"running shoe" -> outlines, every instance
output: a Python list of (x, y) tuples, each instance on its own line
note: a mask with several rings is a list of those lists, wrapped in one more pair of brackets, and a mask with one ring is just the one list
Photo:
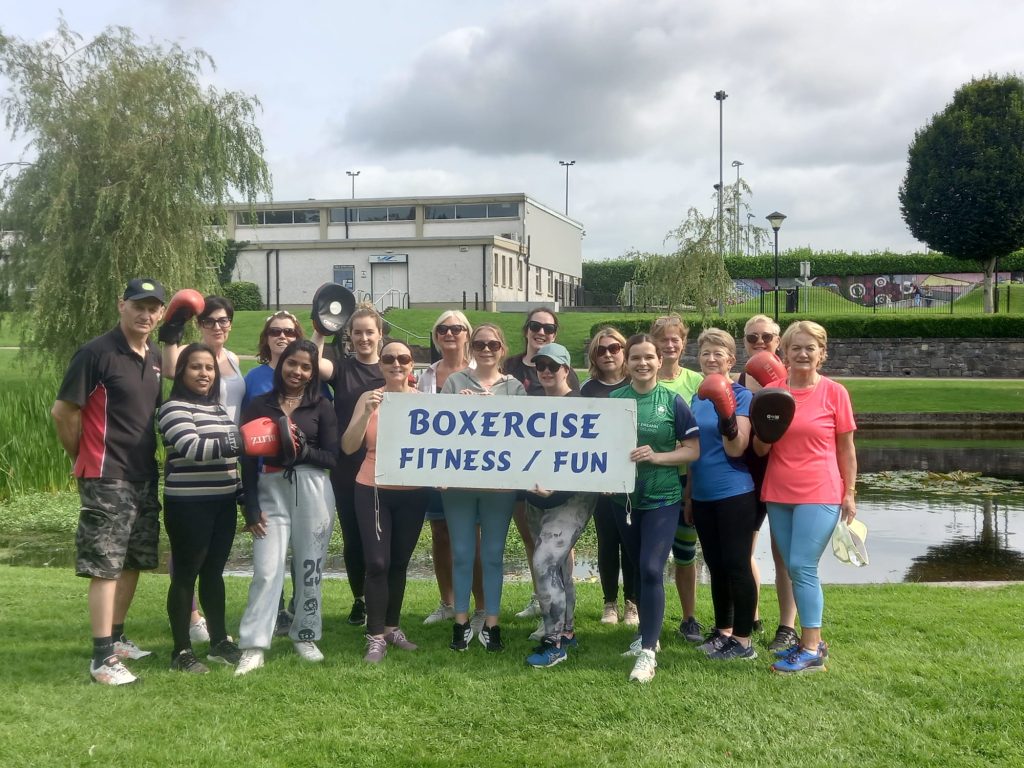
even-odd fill
[[(624, 657), (638, 657), (643, 649), (642, 644), (642, 638), (637, 635), (630, 645), (627, 651), (620, 654)], [(656, 642), (655, 651), (661, 651), (660, 640)]]
[(190, 624), (189, 631), (190, 640), (193, 644), (209, 642), (210, 638), (207, 623), (205, 618), (200, 616), (198, 620)]
[(698, 644), (703, 642), (704, 638), (704, 628), (693, 615), (689, 617), (684, 618), (680, 624), (677, 634), (682, 638), (688, 642)]
[[(779, 659), (784, 658), (798, 650), (800, 647), (799, 640), (796, 643), (784, 649), (774, 652), (774, 656)], [(827, 642), (823, 641), (819, 641), (818, 651), (826, 660), (829, 655)]]
[(324, 656), (314, 641), (297, 641), (292, 644), (296, 652), (303, 660), (312, 663), (318, 663), (324, 661)]
[(577, 637), (574, 632), (571, 634), (562, 634), (560, 638), (560, 646), (563, 648), (574, 648), (579, 646)]
[(624, 606), (624, 613), (623, 622), (626, 626), (635, 627), (639, 625), (639, 618), (637, 604), (630, 600), (626, 600)]
[(98, 684), (116, 686), (131, 684), (139, 680), (120, 661), (116, 656), (112, 656), (97, 667), (90, 662), (90, 675), (92, 680)]
[(460, 624), (456, 622), (453, 625), (453, 639), (449, 646), (451, 650), (463, 652), (467, 650), (474, 633), (469, 623)]
[(644, 683), (648, 682), (653, 679), (657, 665), (655, 652), (648, 649), (644, 649), (639, 652), (633, 669), (629, 676), (629, 680)]
[(752, 660), (757, 658), (757, 653), (752, 645), (744, 647), (736, 638), (729, 636), (721, 648), (708, 654), (709, 659), (720, 661), (743, 660)]
[(526, 664), (534, 668), (547, 668), (567, 660), (567, 653), (565, 649), (561, 648), (550, 640), (545, 639), (540, 647), (536, 649), (531, 655), (526, 658)]
[(173, 671), (179, 671), (197, 675), (209, 673), (210, 669), (196, 658), (192, 649), (184, 649), (171, 659), (170, 669)]
[(792, 626), (779, 625), (773, 639), (768, 646), (769, 651), (775, 652), (782, 651), (787, 651), (799, 643), (799, 637)]
[(367, 645), (367, 649), (363, 659), (364, 662), (373, 664), (380, 663), (385, 657), (387, 653), (387, 645), (386, 636), (378, 637), (367, 634), (366, 636)]
[(472, 615), (469, 620), (469, 623), (475, 635), (480, 635), (479, 634), (485, 623), (486, 617), (486, 611), (483, 609), (477, 609)]
[(264, 666), (264, 651), (261, 649), (254, 648), (243, 650), (241, 658), (234, 672), (234, 676), (242, 676)]
[(516, 618), (521, 619), (527, 619), (541, 616), (541, 609), (539, 600), (536, 594), (533, 594), (530, 600), (524, 609), (515, 614)]
[(229, 636), (210, 647), (207, 658), (211, 661), (231, 666), (237, 665), (241, 661), (242, 653), (237, 644), (233, 642), (232, 638)]
[(701, 645), (697, 646), (698, 650), (708, 655), (723, 648), (728, 638), (724, 635), (715, 627), (705, 638), (705, 640)]
[(500, 626), (495, 625), (491, 627), (484, 626), (478, 634), (478, 638), (480, 642), (488, 652), (499, 652), (504, 650), (504, 644), (502, 643)]
[(384, 635), (384, 639), (387, 644), (405, 651), (414, 651), (418, 649), (417, 645), (408, 640), (401, 628), (397, 628)]
[(366, 608), (364, 598), (355, 598), (349, 615), (347, 619), (347, 623), (354, 626), (361, 626), (366, 624)]
[(152, 651), (145, 651), (141, 649), (132, 641), (123, 636), (120, 640), (114, 642), (114, 654), (123, 659), (128, 659), (137, 660), (152, 655)]
[(619, 623), (619, 615), (616, 601), (604, 602), (603, 613), (599, 623), (613, 625)]
[(276, 621), (274, 633), (274, 637), (285, 637), (289, 635), (291, 626), (293, 622), (293, 616), (287, 610), (281, 610), (278, 614)]
[(803, 648), (799, 648), (783, 658), (777, 660), (771, 667), (772, 671), (781, 674), (802, 674), (826, 671), (826, 657), (822, 654), (819, 646), (819, 651), (810, 651)]
[(426, 617), (423, 623), (427, 625), (437, 623), (454, 618), (454, 610), (452, 606), (441, 601), (436, 609)]

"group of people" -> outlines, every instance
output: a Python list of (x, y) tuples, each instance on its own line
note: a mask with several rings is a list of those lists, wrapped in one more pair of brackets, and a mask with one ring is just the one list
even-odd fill
[[(522, 327), (525, 352), (511, 356), (502, 328), (486, 322), (474, 329), (461, 311), (444, 311), (430, 331), (437, 361), (415, 378), (412, 349), (384, 336), (384, 321), (371, 306), (358, 306), (347, 320), (351, 354), (329, 360), (321, 333), (307, 340), (300, 321), (288, 311), (270, 314), (259, 336), (258, 365), (243, 377), (237, 356), (226, 349), (234, 310), (225, 298), (181, 290), (166, 304), (162, 285), (146, 278), (130, 281), (119, 303), (120, 322), (112, 331), (83, 345), (72, 359), (52, 411), (59, 438), (73, 461), (81, 499), (76, 573), (90, 579), (91, 678), (119, 686), (137, 679), (124, 662), (149, 655), (125, 635), (125, 620), (141, 570), (156, 568), (160, 507), (153, 412), (166, 448), (163, 509), (171, 556), (167, 609), (173, 642), (171, 669), (207, 673), (192, 643), (209, 642), (207, 661), (231, 665), (240, 676), (262, 667), (274, 636), (287, 633), (302, 660), (322, 662), (322, 577), (336, 512), (342, 530), (344, 560), (353, 599), (347, 621), (366, 628), (365, 662), (380, 663), (391, 649), (417, 650), (400, 625), (408, 566), (425, 521), (429, 521), (440, 602), (424, 623), (452, 620), (451, 650), (466, 652), (475, 636), (488, 652), (504, 649), (500, 623), (505, 542), (513, 519), (525, 541), (535, 594), (520, 616), (540, 618), (527, 664), (540, 669), (562, 663), (576, 644), (573, 548), (592, 516), (596, 527), (604, 623), (623, 621), (639, 630), (625, 655), (635, 658), (630, 680), (653, 679), (665, 610), (664, 567), (672, 552), (683, 619), (678, 634), (718, 661), (756, 658), (751, 638), (760, 624), (754, 542), (765, 515), (771, 523), (781, 622), (771, 645), (780, 674), (824, 670), (829, 648), (821, 638), (822, 594), (816, 566), (838, 519), (856, 515), (852, 408), (844, 388), (819, 374), (828, 347), (824, 328), (807, 320), (792, 324), (783, 335), (767, 316), (752, 317), (743, 331), (747, 355), (763, 354), (756, 369), (733, 378), (737, 346), (729, 333), (710, 327), (697, 340), (700, 374), (681, 366), (689, 329), (677, 315), (658, 318), (648, 332), (625, 339), (614, 327), (601, 328), (588, 345), (589, 379), (581, 387), (568, 350), (557, 342), (558, 316), (546, 307), (530, 310)], [(375, 470), (379, 415), (389, 392), (498, 397), (604, 397), (630, 400), (637, 417), (635, 490), (628, 494), (552, 491), (538, 485), (518, 491), (377, 485)], [(234, 536), (239, 505), (253, 542), (253, 576), (236, 643), (228, 634), (223, 574)], [(752, 392), (766, 386), (789, 392), (796, 406), (784, 436), (761, 440), (751, 419)], [(707, 634), (696, 618), (696, 548), (699, 540), (710, 575), (715, 622)], [(182, 346), (185, 327), (194, 316), (202, 341)], [(289, 547), (293, 595), (285, 603)], [(161, 377), (171, 381), (167, 400), (161, 398)], [(157, 328), (162, 350), (149, 337)]]

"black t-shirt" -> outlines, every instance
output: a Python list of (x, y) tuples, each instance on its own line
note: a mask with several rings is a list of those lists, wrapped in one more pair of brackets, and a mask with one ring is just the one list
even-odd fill
[(155, 345), (148, 341), (146, 354), (143, 358), (132, 349), (119, 324), (109, 332), (86, 343), (72, 357), (56, 399), (74, 404), (81, 409), (82, 433), (74, 473), (76, 477), (116, 479), (138, 482), (157, 479), (155, 413), (161, 402), (161, 356)]
[(609, 397), (610, 393), (629, 384), (631, 380), (627, 377), (618, 383), (609, 385), (596, 378), (592, 378), (585, 382), (581, 388), (581, 395), (584, 397), (597, 398), (605, 398)]
[[(502, 372), (513, 376), (522, 383), (529, 396), (544, 396), (544, 390), (539, 380), (536, 367), (527, 365), (524, 361), (525, 353), (506, 359), (502, 366)], [(580, 382), (574, 370), (570, 367), (567, 380), (571, 389), (577, 393), (580, 389)]]
[[(334, 407), (339, 433), (343, 433), (348, 427), (355, 407), (360, 396), (367, 391), (383, 387), (385, 382), (378, 363), (368, 364), (360, 362), (354, 355), (340, 359), (335, 365), (335, 371), (330, 383), (334, 393)], [(354, 476), (362, 462), (366, 450), (361, 447), (354, 455), (340, 454), (338, 468)]]

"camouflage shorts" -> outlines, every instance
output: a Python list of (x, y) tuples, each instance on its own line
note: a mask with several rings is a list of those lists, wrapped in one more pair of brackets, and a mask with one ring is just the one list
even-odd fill
[(76, 575), (116, 580), (123, 570), (154, 570), (158, 563), (159, 515), (158, 485), (156, 481), (137, 482), (102, 478), (78, 478), (78, 485), (81, 503), (79, 524), (76, 535)]

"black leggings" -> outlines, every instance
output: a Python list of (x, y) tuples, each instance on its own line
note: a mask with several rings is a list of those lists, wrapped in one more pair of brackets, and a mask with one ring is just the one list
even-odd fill
[(337, 467), (331, 471), (331, 479), (343, 541), (343, 559), (350, 588), (354, 597), (361, 598), (365, 595), (365, 576), (366, 566), (360, 532), (360, 528), (356, 513), (355, 488), (355, 476), (358, 471), (358, 466), (352, 466), (343, 456)]
[(189, 626), (197, 579), (199, 590), (199, 600), (206, 617), (212, 646), (226, 638), (225, 595), (223, 572), (230, 553), (236, 528), (237, 514), (234, 496), (214, 501), (197, 501), (164, 497), (164, 524), (170, 543), (174, 566), (167, 597), (167, 611), (172, 633), (175, 654), (190, 647)]
[(426, 489), (399, 490), (375, 488), (356, 483), (354, 495), (356, 512), (362, 537), (362, 550), (366, 562), (365, 583), (365, 596), (367, 616), (367, 634), (382, 635), (387, 627), (398, 627), (406, 585), (408, 565), (423, 527), (427, 500)]
[(622, 573), (623, 595), (625, 599), (636, 603), (638, 598), (636, 590), (637, 572), (615, 522), (613, 503), (610, 497), (598, 496), (594, 517), (598, 548), (597, 559), (598, 569), (604, 602), (617, 602), (618, 594), (620, 563)]
[(751, 567), (751, 548), (757, 510), (756, 498), (753, 491), (715, 501), (692, 501), (694, 519), (704, 558), (710, 574), (712, 598), (715, 612), (715, 627), (720, 628), (732, 628), (736, 636), (747, 637), (751, 634), (757, 601), (757, 590)]

